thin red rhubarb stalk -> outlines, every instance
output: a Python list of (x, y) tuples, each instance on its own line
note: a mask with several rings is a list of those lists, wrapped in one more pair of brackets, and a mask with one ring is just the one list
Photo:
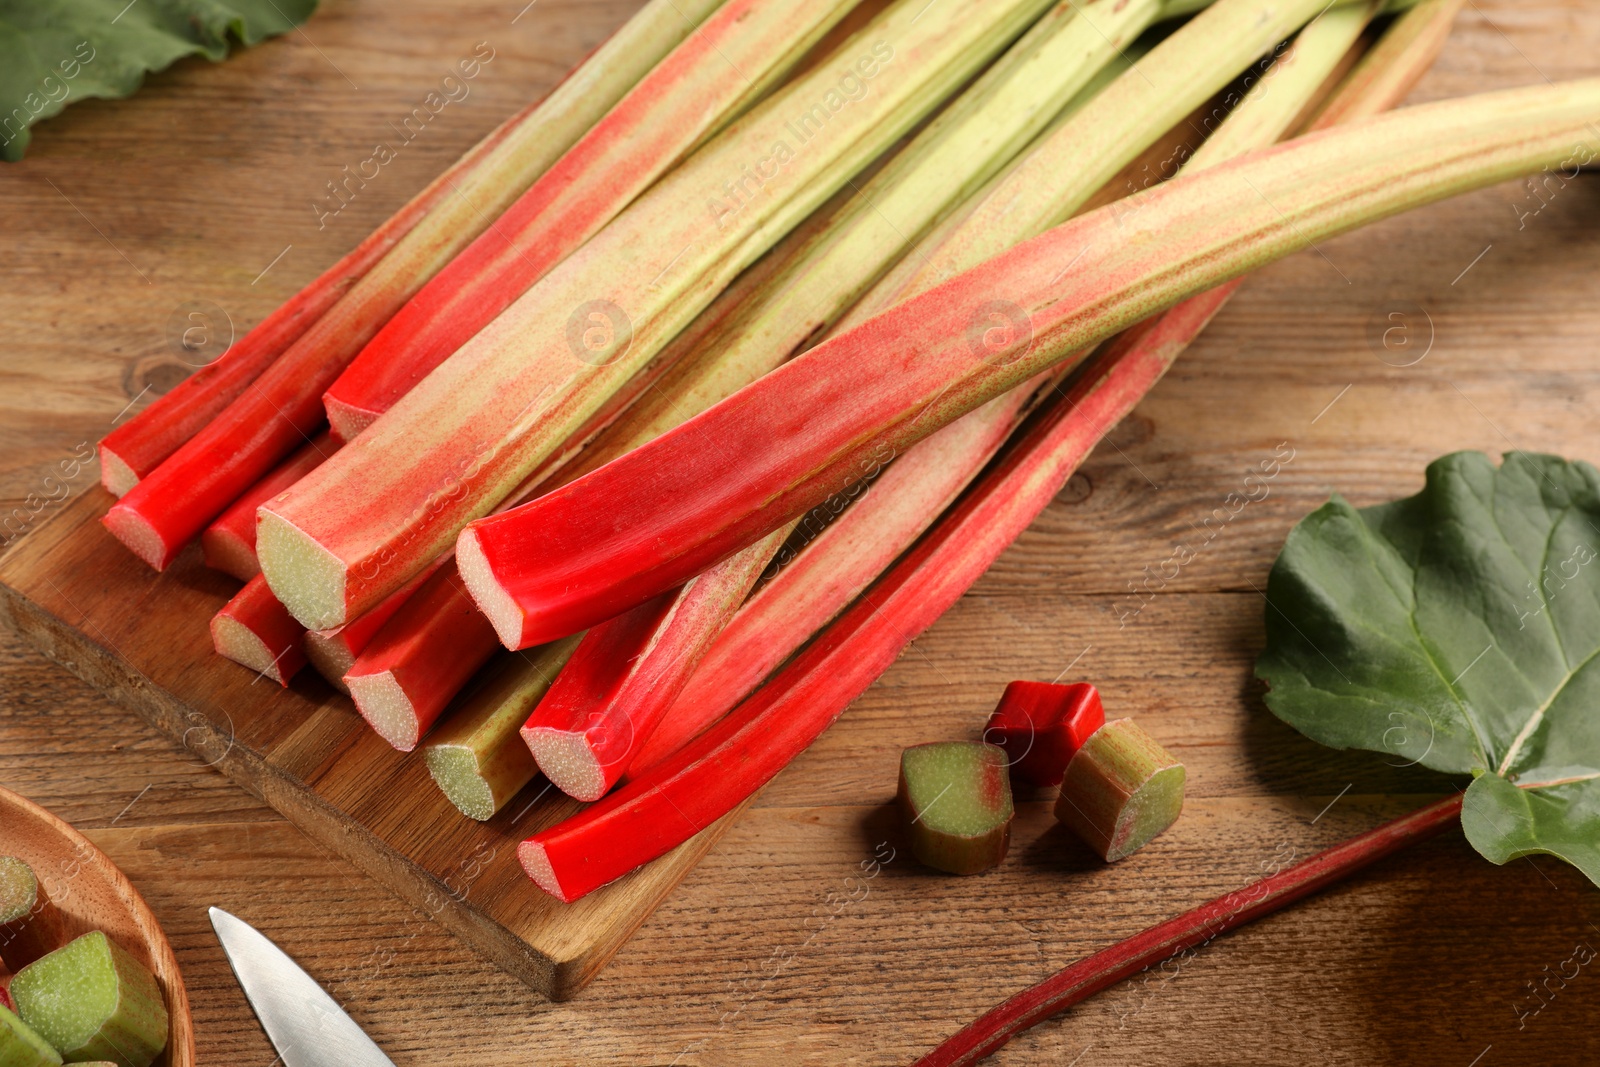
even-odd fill
[(307, 631), (304, 640), (306, 654), (313, 667), (338, 690), (348, 695), (350, 690), (343, 678), (381, 630), (447, 560), (441, 559), (432, 567), (424, 570), (370, 611), (342, 626), (323, 631)]
[(306, 629), (295, 621), (273, 595), (262, 577), (257, 575), (213, 617), (210, 626), (215, 652), (285, 686), (307, 661), (301, 644)]
[(102, 520), (115, 536), (154, 568), (162, 569), (228, 505), (307, 439), (324, 417), (321, 395), (379, 327), (574, 143), (690, 30), (715, 0), (653, 0), (510, 131), (369, 270), (222, 411), (115, 504)]
[[(575, 432), (741, 271), (814, 211), (975, 72), (1048, 5), (1048, 0), (994, 0), (975, 6), (901, 0), (809, 73), (789, 83), (685, 160), (396, 403), (332, 461), (260, 512), (259, 548), (264, 572), (286, 606), (307, 624), (328, 627), (366, 609), (455, 541), (462, 525), (488, 512)], [(846, 104), (836, 87), (867, 77), (871, 90)]]
[(915, 1067), (960, 1067), (977, 1063), (1032, 1026), (1153, 965), (1306, 897), (1404, 848), (1430, 839), (1459, 822), (1462, 796), (1457, 794), (1352, 838), (1286, 870), (1238, 889), (1087, 957), (995, 1007), (915, 1063)]
[(932, 530), (850, 609), (749, 699), (691, 743), (582, 812), (526, 840), (518, 850), (524, 868), (540, 887), (565, 901), (574, 900), (682, 843), (748, 798), (817, 738), (898, 656), (911, 641), (945, 612), (1049, 503), (1094, 444), (1138, 402), (1220, 304), (1209, 292), (1126, 334), (1087, 366), (1069, 391), (1051, 401), (1021, 439)]
[(862, 458), (902, 449), (1042, 369), (1159, 309), (1364, 223), (1563, 161), (1600, 116), (1600, 80), (1593, 79), (1428, 104), (1314, 134), (1160, 186), (1072, 220), (816, 347), (657, 440), (520, 509), (472, 522), (459, 537), (457, 558), (472, 595), (503, 631), (520, 623), (524, 641), (535, 642), (585, 628), (688, 579), (849, 485)]
[(100, 441), (99, 448), (103, 485), (120, 498), (221, 413), (312, 324), (326, 313), (445, 197), (480, 168), (490, 153), (537, 108), (536, 103), (504, 122), (382, 224), (360, 244), (250, 330), (220, 356), (200, 368)]
[(261, 572), (255, 551), (256, 529), (256, 511), (259, 506), (288, 488), (340, 448), (328, 433), (323, 433), (282, 463), (232, 504), (201, 535), (203, 558), (206, 566), (248, 581)]
[(398, 750), (411, 751), (456, 695), (500, 646), (493, 628), (462, 590), (453, 559), (445, 562), (378, 632), (343, 678), (358, 710), (377, 733)]
[(788, 71), (852, 6), (853, 0), (798, 4), (788, 0), (729, 0), (684, 43), (657, 65), (642, 81), (486, 230), (398, 311), (331, 386), (323, 398), (330, 424), (347, 440), (355, 436), (568, 255), (588, 240), (688, 151)]
[(725, 623), (746, 596), (782, 537), (777, 533), (732, 558), (741, 566), (722, 565), (691, 581), (681, 590), (665, 594), (589, 631), (520, 732), (543, 773), (563, 792), (585, 802), (599, 799), (615, 784), (672, 704)]

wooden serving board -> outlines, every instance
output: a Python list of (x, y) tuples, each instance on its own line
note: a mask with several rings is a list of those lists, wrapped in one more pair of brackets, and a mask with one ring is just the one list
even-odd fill
[(98, 522), (113, 499), (98, 486), (79, 497), (0, 559), (0, 611), (11, 628), (56, 660), (261, 798), (315, 839), (349, 860), (541, 993), (561, 1001), (581, 990), (727, 828), (737, 811), (651, 864), (568, 906), (539, 890), (524, 874), (515, 856), (517, 842), (576, 810), (578, 805), (537, 779), (489, 823), (463, 817), (433, 785), (419, 752), (398, 753), (369, 730), (350, 702), (308, 668), (286, 689), (212, 653), (208, 620), (239, 587), (235, 580), (204, 568), (193, 548), (159, 575), (122, 548)]

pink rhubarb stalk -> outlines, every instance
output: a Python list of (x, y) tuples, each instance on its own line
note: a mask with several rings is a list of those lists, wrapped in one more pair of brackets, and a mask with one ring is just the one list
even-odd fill
[(1460, 821), (1461, 795), (1455, 795), (1321, 852), (1300, 864), (1229, 893), (1090, 956), (1000, 1004), (916, 1062), (915, 1067), (963, 1067), (977, 1063), (1032, 1026), (1149, 967), (1308, 896), (1400, 850), (1430, 839)]
[(308, 437), (324, 419), (321, 395), (382, 325), (581, 136), (688, 32), (714, 0), (654, 0), (512, 128), (376, 263), (221, 412), (121, 498), (104, 519), (105, 525), (139, 557), (161, 570), (223, 510)]
[[(691, 155), (396, 403), (334, 459), (261, 512), (258, 553), (272, 588), (303, 623), (329, 627), (365, 610), (452, 544), (465, 523), (488, 513), (575, 432), (743, 269), (814, 211), (985, 63), (1046, 6), (1049, 0), (992, 0), (976, 7), (898, 0), (861, 32)], [(839, 86), (859, 97), (846, 101)]]
[(1428, 104), (1314, 134), (1154, 188), (1070, 221), (816, 347), (663, 437), (520, 509), (473, 522), (459, 539), (457, 558), (472, 595), (502, 630), (519, 624), (526, 641), (536, 642), (585, 628), (679, 584), (848, 486), (862, 459), (900, 450), (1038, 372), (1149, 314), (1312, 244), (1397, 212), (1563, 162), (1600, 117), (1600, 80), (1591, 79)]
[(596, 233), (687, 152), (781, 77), (853, 5), (853, 0), (800, 3), (789, 0), (729, 0), (644, 79), (484, 232), (426, 285), (377, 334), (323, 396), (329, 421), (345, 440), (355, 436), (555, 266)]
[[(447, 561), (442, 559), (434, 566), (424, 570), (370, 611), (342, 626), (322, 631), (307, 631), (304, 640), (306, 654), (313, 667), (338, 690), (348, 695), (350, 691), (343, 677), (354, 667), (356, 661), (386, 624)], [(452, 605), (446, 602), (436, 609), (438, 614), (448, 614)]]
[(582, 801), (598, 800), (615, 784), (678, 695), (728, 618), (736, 611), (777, 546), (772, 535), (729, 560), (739, 566), (722, 565), (691, 581), (682, 589), (657, 598), (589, 631), (551, 688), (520, 731), (541, 770), (560, 790)]
[(453, 559), (444, 563), (376, 634), (343, 679), (358, 710), (377, 733), (397, 749), (411, 752), (456, 694), (499, 647), (495, 632), (460, 586)]
[(307, 661), (301, 644), (306, 631), (273, 596), (263, 577), (257, 575), (213, 617), (210, 626), (215, 652), (285, 686)]
[(100, 441), (99, 448), (103, 485), (121, 498), (223, 411), (293, 343), (340, 300), (432, 210), (460, 184), (469, 180), (496, 147), (536, 109), (532, 104), (494, 130), (351, 251), (258, 324), (219, 357), (200, 368)]
[(538, 885), (564, 901), (572, 901), (680, 844), (743, 802), (806, 748), (896, 659), (903, 648), (951, 606), (1050, 501), (1098, 440), (1138, 402), (1220, 304), (1206, 295), (1125, 336), (1086, 368), (1070, 390), (1047, 406), (1019, 443), (899, 562), (853, 606), (749, 699), (695, 740), (581, 813), (524, 841), (518, 852), (524, 867)]
[(248, 582), (261, 572), (255, 551), (257, 507), (290, 487), (321, 463), (340, 447), (329, 434), (324, 432), (286, 460), (232, 504), (200, 536), (205, 565)]

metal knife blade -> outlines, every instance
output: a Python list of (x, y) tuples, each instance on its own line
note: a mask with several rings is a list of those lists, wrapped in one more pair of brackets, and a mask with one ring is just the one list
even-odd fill
[(221, 909), (209, 908), (210, 921), (247, 999), (286, 1067), (394, 1067), (391, 1061), (330, 996), (278, 946), (246, 922)]

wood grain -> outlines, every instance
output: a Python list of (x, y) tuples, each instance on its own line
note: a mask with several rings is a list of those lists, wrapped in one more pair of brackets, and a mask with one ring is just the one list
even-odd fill
[[(1600, 198), (1586, 175), (1519, 230), (1515, 184), (1456, 200), (1329, 243), (1254, 278), (1198, 344), (993, 571), (758, 800), (578, 998), (545, 1002), (212, 770), (10, 637), (0, 636), (0, 780), (78, 823), (135, 881), (168, 932), (190, 987), (201, 1059), (266, 1065), (273, 1059), (204, 921), (210, 903), (254, 921), (324, 981), (399, 1064), (890, 1064), (907, 1062), (1003, 996), (1110, 941), (1244, 882), (1289, 848), (1299, 855), (1416, 806), (1449, 784), (1362, 753), (1326, 753), (1264, 711), (1249, 666), (1260, 646), (1263, 576), (1290, 525), (1336, 488), (1361, 505), (1416, 491), (1425, 462), (1450, 450), (1528, 448), (1600, 460), (1595, 430)], [(164, 322), (183, 300), (210, 299), (247, 325), (315, 274), (529, 92), (558, 75), (632, 10), (631, 2), (566, 2), (512, 3), (333, 0), (305, 29), (220, 65), (180, 63), (128, 103), (81, 103), (38, 131), (28, 162), (5, 171), (0, 218), (10, 254), (0, 300), (10, 332), (0, 371), (0, 498), (17, 506), (80, 441), (93, 440), (169, 358)], [(1519, 1030), (1530, 983), (1600, 936), (1600, 897), (1567, 867), (1543, 860), (1493, 868), (1449, 836), (1213, 945), (1176, 974), (1122, 986), (1023, 1037), (994, 1059), (999, 1065), (1396, 1064), (1455, 1067), (1594, 1062), (1600, 1057), (1600, 986), (1587, 971)], [(1133, 714), (1191, 768), (1191, 801), (1176, 829), (1129, 863), (1103, 869), (1053, 827), (1042, 798), (1025, 799), (1008, 863), (983, 879), (944, 879), (898, 856), (858, 899), (831, 912), (877, 844), (903, 849), (889, 805), (901, 746), (975, 733), (1006, 680), (1056, 677), (1082, 653), (1071, 673), (1101, 683), (1110, 709)], [(1416, 100), (1595, 73), (1600, 11), (1590, 0), (1474, 0)], [(320, 234), (309, 204), (319, 187), (479, 39), (499, 50), (471, 98)], [(1296, 460), (1128, 620), (1128, 585), (1171, 556), (1264, 454), (1287, 440)], [(1435, 348), (1413, 367), (1382, 362), (1368, 337), (1371, 322), (1419, 308), (1432, 317)]]

